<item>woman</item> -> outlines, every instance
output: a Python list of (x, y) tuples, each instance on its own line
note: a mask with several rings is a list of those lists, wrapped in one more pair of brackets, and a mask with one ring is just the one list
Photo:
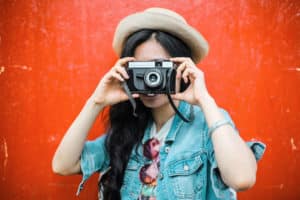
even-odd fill
[[(100, 172), (99, 189), (100, 198), (111, 199), (236, 199), (235, 191), (248, 189), (255, 183), (257, 166), (256, 161), (262, 156), (265, 146), (259, 142), (245, 143), (237, 133), (233, 123), (226, 111), (219, 108), (206, 87), (203, 72), (195, 66), (208, 53), (208, 45), (202, 35), (186, 23), (183, 17), (172, 11), (160, 8), (151, 8), (141, 12), (133, 14), (123, 19), (119, 24), (116, 30), (113, 43), (114, 50), (121, 57), (111, 69), (104, 76), (78, 116), (67, 131), (54, 156), (52, 165), (54, 172), (64, 175), (81, 173), (83, 177), (79, 190), (83, 188), (83, 184), (94, 172)], [(180, 114), (194, 118), (191, 122), (185, 122), (176, 114), (169, 101), (166, 94), (132, 94), (136, 102), (136, 110), (137, 116), (132, 115), (133, 110), (128, 96), (123, 87), (123, 83), (130, 78), (126, 70), (127, 63), (131, 61), (150, 61), (159, 59), (169, 60), (177, 64), (176, 84), (177, 92), (171, 96)], [(107, 133), (94, 141), (85, 142), (90, 129), (99, 113), (107, 106), (110, 106), (109, 119), (110, 125)], [(179, 84), (183, 81), (187, 87), (179, 89)]]

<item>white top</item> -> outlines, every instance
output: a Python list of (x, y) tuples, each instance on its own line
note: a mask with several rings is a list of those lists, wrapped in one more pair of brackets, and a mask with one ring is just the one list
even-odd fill
[(153, 137), (159, 140), (161, 145), (162, 144), (163, 144), (168, 133), (171, 127), (174, 117), (174, 116), (172, 117), (166, 122), (165, 123), (159, 131), (157, 132), (155, 123), (153, 122), (152, 126), (150, 130), (151, 139)]

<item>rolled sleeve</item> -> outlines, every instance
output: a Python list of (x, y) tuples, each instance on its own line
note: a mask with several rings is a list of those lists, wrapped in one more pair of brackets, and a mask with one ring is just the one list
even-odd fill
[[(215, 198), (220, 199), (236, 199), (236, 192), (225, 184), (222, 179), (221, 176), (215, 157), (214, 153), (213, 151), (211, 156), (209, 160), (210, 164), (210, 170), (209, 168), (210, 174), (210, 180), (215, 197)], [(249, 141), (251, 142), (247, 142), (248, 147), (251, 149), (257, 161), (259, 161), (262, 157), (265, 151), (266, 145), (259, 141)]]
[(267, 146), (263, 143), (259, 141), (250, 141), (248, 142), (247, 143), (248, 147), (251, 149), (256, 159), (256, 161), (259, 161), (262, 157), (265, 151), (266, 147)]
[(81, 166), (82, 180), (80, 183), (76, 194), (79, 195), (80, 191), (84, 188), (84, 184), (90, 176), (96, 172), (100, 172), (104, 169), (108, 168), (109, 162), (107, 152), (105, 148), (105, 136), (103, 136), (96, 139), (97, 140), (89, 141), (85, 142), (83, 150), (81, 156), (81, 162), (80, 160)]

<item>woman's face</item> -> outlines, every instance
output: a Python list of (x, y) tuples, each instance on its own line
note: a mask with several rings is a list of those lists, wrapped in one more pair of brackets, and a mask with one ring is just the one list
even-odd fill
[[(136, 48), (134, 57), (135, 57), (137, 61), (150, 61), (156, 59), (168, 59), (171, 57), (168, 53), (155, 39), (151, 38), (145, 42), (140, 45)], [(153, 108), (159, 108), (163, 106), (168, 105), (169, 103), (167, 96), (164, 94), (153, 94), (145, 95), (141, 94), (140, 97), (141, 100), (146, 107)]]

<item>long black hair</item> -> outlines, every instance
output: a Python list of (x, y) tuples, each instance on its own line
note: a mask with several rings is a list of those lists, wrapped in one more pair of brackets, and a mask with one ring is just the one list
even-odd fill
[[(103, 194), (105, 200), (121, 200), (120, 190), (122, 185), (126, 167), (131, 153), (134, 146), (138, 146), (141, 142), (148, 122), (152, 117), (150, 109), (144, 106), (142, 102), (137, 98), (137, 107), (136, 111), (139, 117), (134, 117), (132, 107), (128, 100), (111, 106), (109, 113), (109, 121), (110, 127), (107, 136), (105, 145), (110, 158), (110, 171), (102, 177), (99, 183), (99, 187), (102, 187)], [(176, 37), (165, 32), (154, 30), (150, 30), (141, 30), (132, 34), (127, 40), (122, 51), (121, 57), (131, 57), (135, 55), (135, 50), (138, 46), (152, 37), (173, 57), (191, 57), (191, 51), (186, 44)]]

